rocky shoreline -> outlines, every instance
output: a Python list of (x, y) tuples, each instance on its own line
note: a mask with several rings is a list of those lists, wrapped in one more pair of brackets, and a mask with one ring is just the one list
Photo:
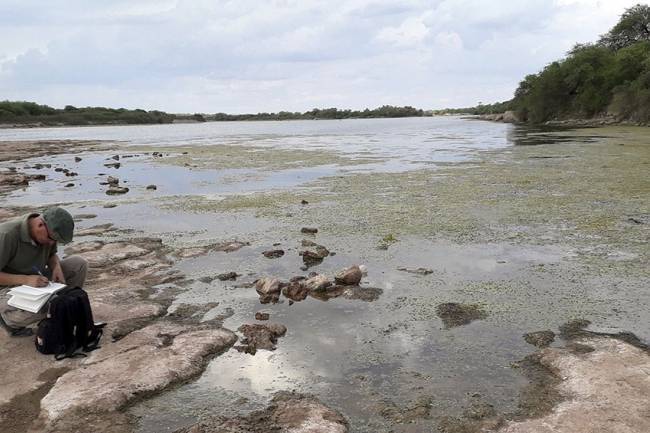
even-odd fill
[[(600, 116), (592, 118), (577, 118), (546, 121), (541, 125), (568, 128), (597, 127), (610, 126), (650, 126), (645, 123), (622, 120), (614, 116)], [(503, 113), (486, 114), (463, 117), (467, 119), (491, 121), (506, 123), (522, 124), (522, 123), (514, 111), (507, 111)]]
[[(0, 332), (0, 356), (5, 366), (0, 393), (0, 421), (4, 432), (68, 432), (75, 431), (134, 432), (135, 422), (125, 413), (128, 407), (199, 377), (211, 359), (232, 349), (253, 355), (259, 350), (273, 350), (288, 329), (280, 323), (267, 322), (269, 315), (261, 310), (237, 331), (241, 336), (222, 326), (227, 315), (201, 320), (215, 305), (174, 304), (175, 294), (192, 279), (173, 266), (182, 259), (202, 257), (210, 253), (228, 254), (250, 246), (249, 242), (228, 240), (185, 247), (171, 246), (159, 238), (102, 223), (79, 231), (65, 254), (81, 254), (90, 264), (87, 287), (97, 320), (109, 322), (101, 348), (85, 359), (69, 359), (55, 365), (50, 357), (36, 355), (29, 339), (11, 338)], [(585, 330), (586, 323), (571, 323), (560, 330), (562, 344), (552, 344), (555, 336), (553, 331), (530, 332), (521, 337), (539, 349), (516, 365), (529, 379), (530, 386), (519, 396), (520, 411), (500, 414), (478, 395), (462, 416), (440, 419), (440, 430), (447, 433), (491, 431), (509, 433), (530, 431), (587, 432), (595, 428), (622, 429), (639, 433), (650, 430), (650, 423), (643, 403), (650, 396), (648, 347), (629, 335), (596, 333)], [(324, 301), (336, 298), (370, 302), (382, 296), (382, 290), (362, 283), (365, 268), (353, 265), (330, 277), (322, 273), (309, 273), (309, 267), (331, 259), (329, 248), (304, 238), (297, 251), (303, 261), (305, 274), (279, 278), (261, 275), (253, 281), (239, 283), (242, 290), (256, 291), (262, 304), (286, 300), (290, 305), (311, 298)], [(346, 432), (351, 429), (345, 413), (330, 408), (314, 396), (286, 391), (276, 393), (266, 408), (245, 416), (226, 417), (219, 414), (177, 431), (181, 433), (224, 432)], [(0, 161), (19, 161), (35, 156), (120, 149), (100, 142), (49, 142), (17, 143), (4, 148)], [(486, 319), (487, 315), (480, 304), (450, 302), (437, 304), (436, 314), (447, 329)], [(399, 425), (430, 418), (431, 402), (423, 400), (406, 407), (388, 405), (378, 409), (386, 418)], [(16, 170), (0, 174), (0, 194), (46, 180)], [(397, 271), (419, 277), (434, 274), (434, 270), (404, 266)], [(25, 208), (1, 207), (0, 221), (25, 213)], [(285, 251), (277, 248), (261, 252), (267, 260), (283, 258)], [(214, 278), (234, 281), (240, 276), (234, 271)], [(315, 227), (304, 227), (302, 235), (316, 234)], [(92, 219), (92, 215), (76, 215), (76, 219)], [(117, 184), (108, 182), (108, 189)]]

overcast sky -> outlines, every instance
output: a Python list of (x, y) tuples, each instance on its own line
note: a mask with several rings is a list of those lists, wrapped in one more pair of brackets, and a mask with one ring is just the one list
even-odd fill
[(425, 109), (468, 106), (510, 99), (519, 81), (527, 74), (536, 72), (549, 62), (563, 56), (575, 43), (594, 41), (614, 25), (623, 11), (640, 0), (356, 0), (340, 1), (288, 0), (266, 1), (240, 0), (0, 0), (0, 99), (28, 100), (61, 108), (66, 105), (159, 109), (170, 112), (218, 112), (305, 111), (315, 107), (372, 108), (385, 104), (414, 106)]

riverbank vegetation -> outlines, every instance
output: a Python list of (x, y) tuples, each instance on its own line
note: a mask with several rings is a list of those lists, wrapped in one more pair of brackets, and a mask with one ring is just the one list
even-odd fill
[(465, 113), (481, 115), (514, 111), (519, 120), (535, 123), (566, 119), (584, 119), (609, 116), (617, 119), (641, 123), (650, 123), (650, 6), (638, 4), (626, 10), (617, 24), (595, 43), (578, 44), (562, 59), (551, 63), (538, 73), (526, 76), (515, 91), (513, 99), (503, 102), (459, 109), (439, 110), (433, 114), (454, 114)]
[(430, 113), (409, 106), (399, 107), (386, 105), (375, 109), (355, 110), (331, 108), (321, 109), (316, 108), (305, 112), (295, 112), (281, 111), (277, 113), (233, 114), (220, 113), (212, 114), (171, 114), (160, 111), (130, 110), (122, 108), (116, 109), (101, 107), (89, 107), (79, 108), (69, 105), (62, 109), (58, 109), (32, 102), (20, 101), (0, 101), (0, 124), (21, 126), (21, 125), (44, 126), (69, 125), (143, 124), (156, 124), (178, 122), (279, 120), (349, 119), (354, 118), (382, 118), (419, 117)]
[(21, 125), (25, 124), (49, 126), (54, 125), (85, 125), (108, 124), (148, 124), (171, 123), (174, 119), (173, 115), (160, 111), (130, 110), (122, 108), (116, 109), (101, 107), (89, 107), (79, 108), (69, 105), (62, 109), (58, 109), (32, 102), (20, 101), (0, 101), (0, 124), (10, 124)]

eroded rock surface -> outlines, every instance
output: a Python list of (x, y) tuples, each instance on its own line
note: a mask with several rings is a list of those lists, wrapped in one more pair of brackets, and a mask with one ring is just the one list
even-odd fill
[(260, 324), (254, 323), (256, 324), (245, 324), (239, 327), (238, 331), (242, 333), (244, 337), (241, 341), (241, 345), (234, 347), (239, 351), (252, 354), (256, 353), (257, 349), (271, 350), (275, 350), (277, 341), (277, 339), (285, 334), (287, 330), (285, 326), (280, 324), (274, 323)]
[(287, 433), (348, 433), (348, 423), (340, 413), (326, 406), (313, 396), (297, 394), (283, 391), (275, 394), (270, 404), (266, 409), (252, 413), (247, 416), (231, 418), (216, 417), (213, 419), (204, 421), (187, 428), (177, 430), (176, 433), (266, 433), (270, 432)]
[(594, 350), (587, 353), (576, 353), (569, 348), (546, 348), (541, 351), (540, 363), (555, 371), (561, 382), (557, 389), (568, 399), (555, 407), (550, 414), (536, 419), (521, 421), (511, 421), (498, 432), (503, 433), (571, 433), (614, 432), (639, 433), (650, 431), (649, 400), (650, 402), (650, 358), (647, 349), (639, 348), (618, 339), (598, 336), (576, 339), (575, 343), (590, 347)]
[(42, 416), (50, 422), (55, 421), (73, 411), (108, 412), (119, 409), (139, 394), (158, 391), (173, 383), (187, 379), (201, 372), (209, 356), (224, 350), (231, 346), (237, 340), (233, 332), (223, 329), (193, 330), (189, 327), (162, 323), (153, 325), (130, 334), (118, 344), (111, 345), (92, 353), (82, 366), (61, 376), (51, 390), (41, 401)]

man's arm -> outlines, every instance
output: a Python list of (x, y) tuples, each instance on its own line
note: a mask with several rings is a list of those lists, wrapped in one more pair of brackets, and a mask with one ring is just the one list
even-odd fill
[(65, 279), (60, 263), (58, 256), (56, 254), (52, 254), (49, 259), (48, 264), (49, 267), (52, 271), (51, 277), (52, 281), (65, 284), (66, 283)]
[(48, 280), (46, 277), (39, 275), (27, 275), (11, 274), (3, 272), (0, 272), (0, 286), (7, 286), (28, 285), (34, 287), (43, 287), (48, 285)]

